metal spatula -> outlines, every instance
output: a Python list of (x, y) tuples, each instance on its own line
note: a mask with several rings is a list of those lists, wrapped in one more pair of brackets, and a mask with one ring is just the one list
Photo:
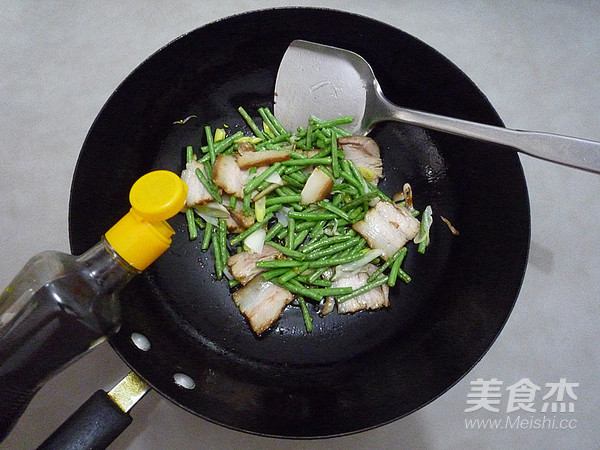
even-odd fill
[(346, 128), (354, 134), (366, 134), (379, 122), (393, 120), (483, 141), (505, 145), (532, 156), (565, 165), (593, 172), (600, 173), (600, 143), (577, 138), (545, 133), (514, 130), (486, 125), (399, 107), (386, 99), (370, 66), (362, 57), (352, 51), (296, 39), (289, 46), (281, 61), (275, 85), (274, 106), (275, 115), (286, 129), (292, 130), (305, 125), (308, 117), (313, 113), (327, 120), (340, 116), (354, 116), (356, 120)]

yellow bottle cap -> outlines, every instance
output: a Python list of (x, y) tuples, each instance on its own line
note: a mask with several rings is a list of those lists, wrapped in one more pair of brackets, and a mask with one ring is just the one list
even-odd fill
[(172, 172), (163, 170), (158, 170), (149, 173), (138, 179), (131, 188), (129, 197), (132, 208), (127, 214), (105, 233), (105, 238), (114, 250), (126, 261), (138, 270), (143, 270), (147, 267), (169, 248), (174, 231), (166, 221), (182, 210), (187, 194), (187, 186), (181, 178)]

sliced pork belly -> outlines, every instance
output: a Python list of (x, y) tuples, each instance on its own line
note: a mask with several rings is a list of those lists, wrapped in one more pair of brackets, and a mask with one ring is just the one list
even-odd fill
[(242, 199), (244, 196), (243, 190), (246, 184), (248, 177), (248, 171), (240, 169), (233, 155), (220, 154), (216, 158), (213, 167), (212, 179), (215, 184), (229, 194)]
[(239, 253), (232, 256), (228, 259), (227, 263), (233, 276), (243, 284), (245, 285), (257, 275), (265, 270), (256, 266), (256, 262), (276, 259), (282, 254), (269, 244), (264, 245), (261, 253), (252, 253), (245, 251)]
[(263, 279), (261, 275), (257, 275), (247, 284), (236, 291), (233, 295), (233, 299), (235, 303), (246, 318), (254, 332), (259, 335), (278, 319), (286, 305), (287, 305), (293, 300), (293, 294), (287, 290), (270, 282)]
[(276, 162), (282, 162), (290, 159), (290, 153), (282, 150), (262, 150), (264, 151), (252, 152), (246, 152), (237, 158), (237, 164), (242, 169), (247, 169), (251, 167), (268, 166), (273, 164)]
[(334, 182), (330, 177), (318, 168), (315, 168), (310, 175), (305, 184), (301, 192), (301, 198), (300, 205), (306, 205), (320, 201), (327, 197), (333, 188)]
[[(382, 285), (356, 297), (337, 304), (338, 313), (353, 313), (362, 310), (371, 310), (389, 306), (389, 288), (386, 283)], [(377, 269), (373, 264), (368, 264), (364, 269), (357, 273), (334, 281), (332, 287), (345, 287), (349, 286), (355, 289), (360, 287), (366, 284), (368, 277)]]
[(383, 256), (386, 260), (392, 256), (405, 245), (408, 241), (413, 239), (418, 234), (420, 226), (420, 222), (410, 214), (409, 210), (402, 206), (383, 201), (379, 201), (375, 206), (369, 209), (364, 219), (353, 224), (353, 229), (363, 236), (367, 241), (370, 247), (375, 249), (379, 249), (383, 252)]
[(205, 174), (205, 170), (203, 164), (195, 160), (186, 164), (186, 168), (182, 172), (181, 177), (188, 187), (188, 193), (186, 198), (185, 207), (187, 208), (199, 205), (203, 205), (208, 203), (214, 201), (213, 197), (206, 189), (196, 174), (196, 169), (200, 169)]
[(367, 169), (366, 174), (363, 170), (363, 175), (367, 180), (376, 184), (382, 176), (382, 161), (380, 155), (380, 150), (377, 143), (371, 138), (364, 136), (346, 136), (338, 139), (338, 143), (347, 159), (352, 161), (357, 168), (362, 168)]

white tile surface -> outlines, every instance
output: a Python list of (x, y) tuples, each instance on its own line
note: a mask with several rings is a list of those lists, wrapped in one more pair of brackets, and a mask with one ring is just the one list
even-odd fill
[[(600, 448), (600, 419), (596, 409), (600, 398), (599, 358), (600, 249), (598, 228), (600, 221), (600, 177), (524, 157), (522, 161), (531, 193), (532, 243), (530, 262), (520, 296), (510, 320), (493, 347), (469, 375), (441, 398), (405, 419), (369, 432), (331, 440), (303, 442), (268, 439), (228, 430), (193, 416), (152, 393), (133, 410), (134, 423), (111, 447), (116, 449), (271, 448), (434, 448)], [(177, 36), (215, 19), (246, 10), (293, 4), (281, 1), (226, 1), (32, 2), (5, 0), (0, 7), (0, 238), (0, 285), (5, 286), (29, 257), (47, 248), (68, 251), (67, 217), (70, 181), (80, 147), (93, 119), (115, 87), (145, 58)], [(294, 5), (325, 6), (361, 13), (394, 25), (433, 46), (462, 68), (489, 98), (508, 127), (562, 133), (600, 140), (600, 26), (600, 4), (593, 1), (544, 1), (522, 0), (499, 2), (453, 1), (330, 0), (298, 2)], [(539, 385), (565, 378), (580, 385), (571, 424), (576, 428), (559, 430), (538, 429), (466, 430), (465, 419), (477, 417), (506, 419), (507, 414), (464, 413), (470, 380), (495, 378), (503, 380), (506, 386), (526, 377)], [(44, 387), (10, 437), (0, 447), (25, 450), (36, 446), (97, 388), (109, 389), (128, 369), (106, 344), (68, 369)]]

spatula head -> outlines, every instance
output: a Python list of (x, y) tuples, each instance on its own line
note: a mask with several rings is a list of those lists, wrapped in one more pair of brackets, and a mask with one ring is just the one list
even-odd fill
[(342, 116), (353, 116), (356, 120), (343, 128), (354, 134), (365, 134), (363, 120), (366, 112), (369, 89), (373, 89), (374, 76), (371, 68), (363, 58), (350, 51), (302, 40), (294, 40), (287, 49), (280, 64), (276, 80), (274, 98), (274, 111), (277, 118), (286, 129), (294, 133), (298, 126), (306, 127), (310, 114), (325, 120), (333, 119)]

